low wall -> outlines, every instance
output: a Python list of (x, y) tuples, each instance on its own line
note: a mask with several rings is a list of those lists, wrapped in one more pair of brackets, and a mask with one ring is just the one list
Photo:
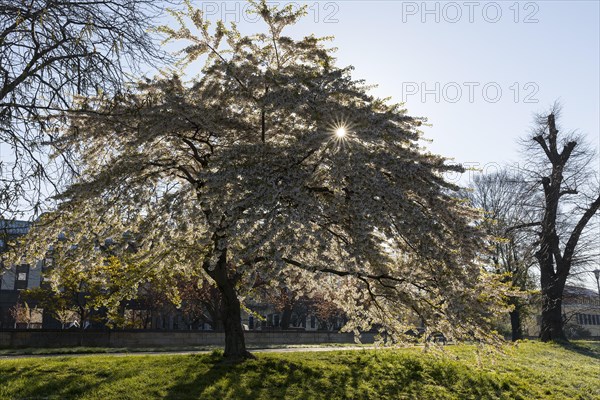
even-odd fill
[[(198, 331), (87, 331), (82, 332), (61, 330), (12, 330), (8, 331), (0, 331), (0, 348), (33, 347), (45, 348), (50, 347), (69, 347), (78, 346), (101, 347), (173, 347), (196, 346), (224, 346), (224, 332)], [(352, 333), (293, 331), (246, 331), (245, 336), (247, 346), (261, 346), (293, 344), (354, 343), (354, 337)], [(361, 339), (363, 343), (373, 343), (373, 334), (363, 334)]]

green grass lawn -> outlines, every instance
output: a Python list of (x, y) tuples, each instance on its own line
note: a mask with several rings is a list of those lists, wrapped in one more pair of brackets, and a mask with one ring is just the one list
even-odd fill
[(258, 354), (257, 359), (234, 365), (223, 364), (217, 354), (191, 355), (137, 355), (123, 356), (95, 355), (79, 357), (53, 357), (9, 359), (0, 360), (0, 399), (148, 399), (155, 398), (178, 399), (219, 399), (223, 398), (272, 399), (284, 398), (303, 399), (576, 399), (600, 399), (600, 344), (587, 342), (567, 347), (533, 342), (526, 342), (505, 349), (503, 354), (488, 354), (468, 345), (447, 346), (442, 353), (436, 351), (425, 353), (420, 348), (323, 352), (307, 352)]
[[(135, 353), (158, 352), (162, 353), (173, 352), (206, 352), (216, 350), (223, 347), (219, 346), (203, 346), (139, 347), (86, 347), (82, 346), (78, 347), (60, 347), (38, 348), (0, 348), (0, 357), (28, 355), (62, 355), (85, 354), (101, 354), (124, 353)], [(248, 350), (267, 349), (298, 349), (320, 347), (330, 348), (339, 347), (373, 347), (373, 344), (337, 343), (323, 343), (321, 344), (298, 344), (288, 345), (282, 344), (260, 345), (248, 345)]]
[(216, 349), (218, 346), (188, 346), (166, 347), (124, 347), (120, 348), (116, 347), (85, 347), (80, 347), (36, 348), (0, 348), (0, 357), (5, 356), (36, 355), (62, 355), (85, 354), (100, 354), (123, 353), (163, 352), (189, 352), (210, 351)]

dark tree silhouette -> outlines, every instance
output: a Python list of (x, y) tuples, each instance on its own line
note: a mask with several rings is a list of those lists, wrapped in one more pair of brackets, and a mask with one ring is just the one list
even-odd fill
[(563, 330), (562, 305), (564, 287), (574, 265), (586, 262), (595, 250), (591, 248), (589, 238), (585, 236), (586, 228), (590, 227), (590, 222), (600, 207), (600, 189), (591, 164), (596, 155), (585, 143), (582, 137), (574, 134), (560, 134), (555, 120), (560, 107), (555, 106), (549, 115), (538, 117), (536, 127), (531, 139), (534, 145), (527, 148), (538, 155), (531, 159), (540, 160), (533, 169), (543, 190), (543, 213), (539, 238), (539, 246), (535, 254), (540, 267), (542, 302), (541, 341), (561, 340), (567, 340)]
[(147, 30), (160, 9), (159, 2), (144, 0), (119, 1), (31, 0), (24, 1), (0, 0), (0, 147), (10, 148), (12, 157), (0, 161), (0, 217), (8, 218), (13, 210), (27, 206), (37, 212), (44, 195), (53, 187), (44, 187), (47, 183), (55, 184), (58, 176), (71, 166), (63, 160), (49, 167), (43, 144), (53, 141), (52, 124), (59, 121), (49, 118), (69, 109), (77, 96), (97, 95), (102, 93), (113, 94), (119, 91), (129, 72), (137, 71), (141, 63), (154, 63), (163, 56)]

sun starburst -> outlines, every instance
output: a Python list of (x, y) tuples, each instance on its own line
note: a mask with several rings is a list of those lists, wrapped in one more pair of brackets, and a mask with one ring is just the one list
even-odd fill
[(340, 139), (344, 138), (347, 134), (347, 130), (345, 126), (340, 126), (336, 128), (335, 132), (335, 136), (339, 139)]

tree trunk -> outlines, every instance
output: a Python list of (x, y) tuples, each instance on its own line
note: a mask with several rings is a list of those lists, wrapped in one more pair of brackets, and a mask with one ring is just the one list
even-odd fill
[(224, 315), (224, 308), (223, 303), (221, 299), (222, 295), (220, 291), (218, 292), (214, 292), (214, 296), (219, 296), (219, 299), (210, 303), (206, 302), (204, 305), (207, 311), (208, 315), (210, 319), (210, 324), (213, 330), (218, 331), (224, 331), (224, 325), (223, 321)]
[(510, 317), (511, 327), (511, 337), (512, 341), (523, 340), (522, 322), (522, 318), (521, 312), (522, 306), (517, 302), (515, 306), (514, 310), (509, 313)]
[(245, 359), (254, 357), (246, 348), (243, 328), (241, 322), (241, 308), (235, 288), (235, 282), (228, 276), (226, 256), (226, 251), (223, 251), (214, 269), (204, 267), (210, 277), (214, 279), (222, 296), (223, 302), (223, 324), (225, 335), (225, 346), (224, 357), (231, 361), (240, 361)]
[(241, 309), (239, 301), (234, 291), (227, 290), (228, 294), (223, 293), (224, 295), (224, 320), (223, 322), (225, 334), (225, 348), (224, 357), (231, 359), (242, 359), (251, 357), (250, 353), (246, 350), (244, 334), (241, 322)]
[(542, 312), (540, 338), (542, 342), (555, 341), (568, 341), (563, 330), (562, 301), (562, 297), (565, 281), (556, 276), (549, 279), (542, 274)]
[[(572, 265), (574, 253), (583, 231), (591, 219), (600, 208), (600, 195), (587, 207), (568, 237), (561, 254), (560, 245), (561, 241), (557, 233), (557, 218), (561, 196), (566, 194), (571, 190), (563, 190), (563, 172), (574, 150), (578, 144), (576, 140), (565, 143), (560, 153), (557, 144), (558, 130), (555, 123), (555, 116), (552, 112), (547, 118), (548, 136), (538, 135), (533, 138), (542, 148), (552, 168), (550, 175), (542, 177), (541, 182), (543, 187), (545, 199), (544, 204), (544, 214), (541, 225), (542, 229), (540, 236), (539, 249), (536, 254), (540, 266), (542, 297), (542, 316), (540, 338), (543, 342), (552, 341), (568, 341), (563, 331), (562, 300), (564, 287)], [(577, 156), (581, 161), (589, 155), (585, 151)]]
[(286, 304), (282, 312), (280, 323), (281, 330), (285, 330), (289, 329), (292, 313), (292, 306), (288, 304)]

